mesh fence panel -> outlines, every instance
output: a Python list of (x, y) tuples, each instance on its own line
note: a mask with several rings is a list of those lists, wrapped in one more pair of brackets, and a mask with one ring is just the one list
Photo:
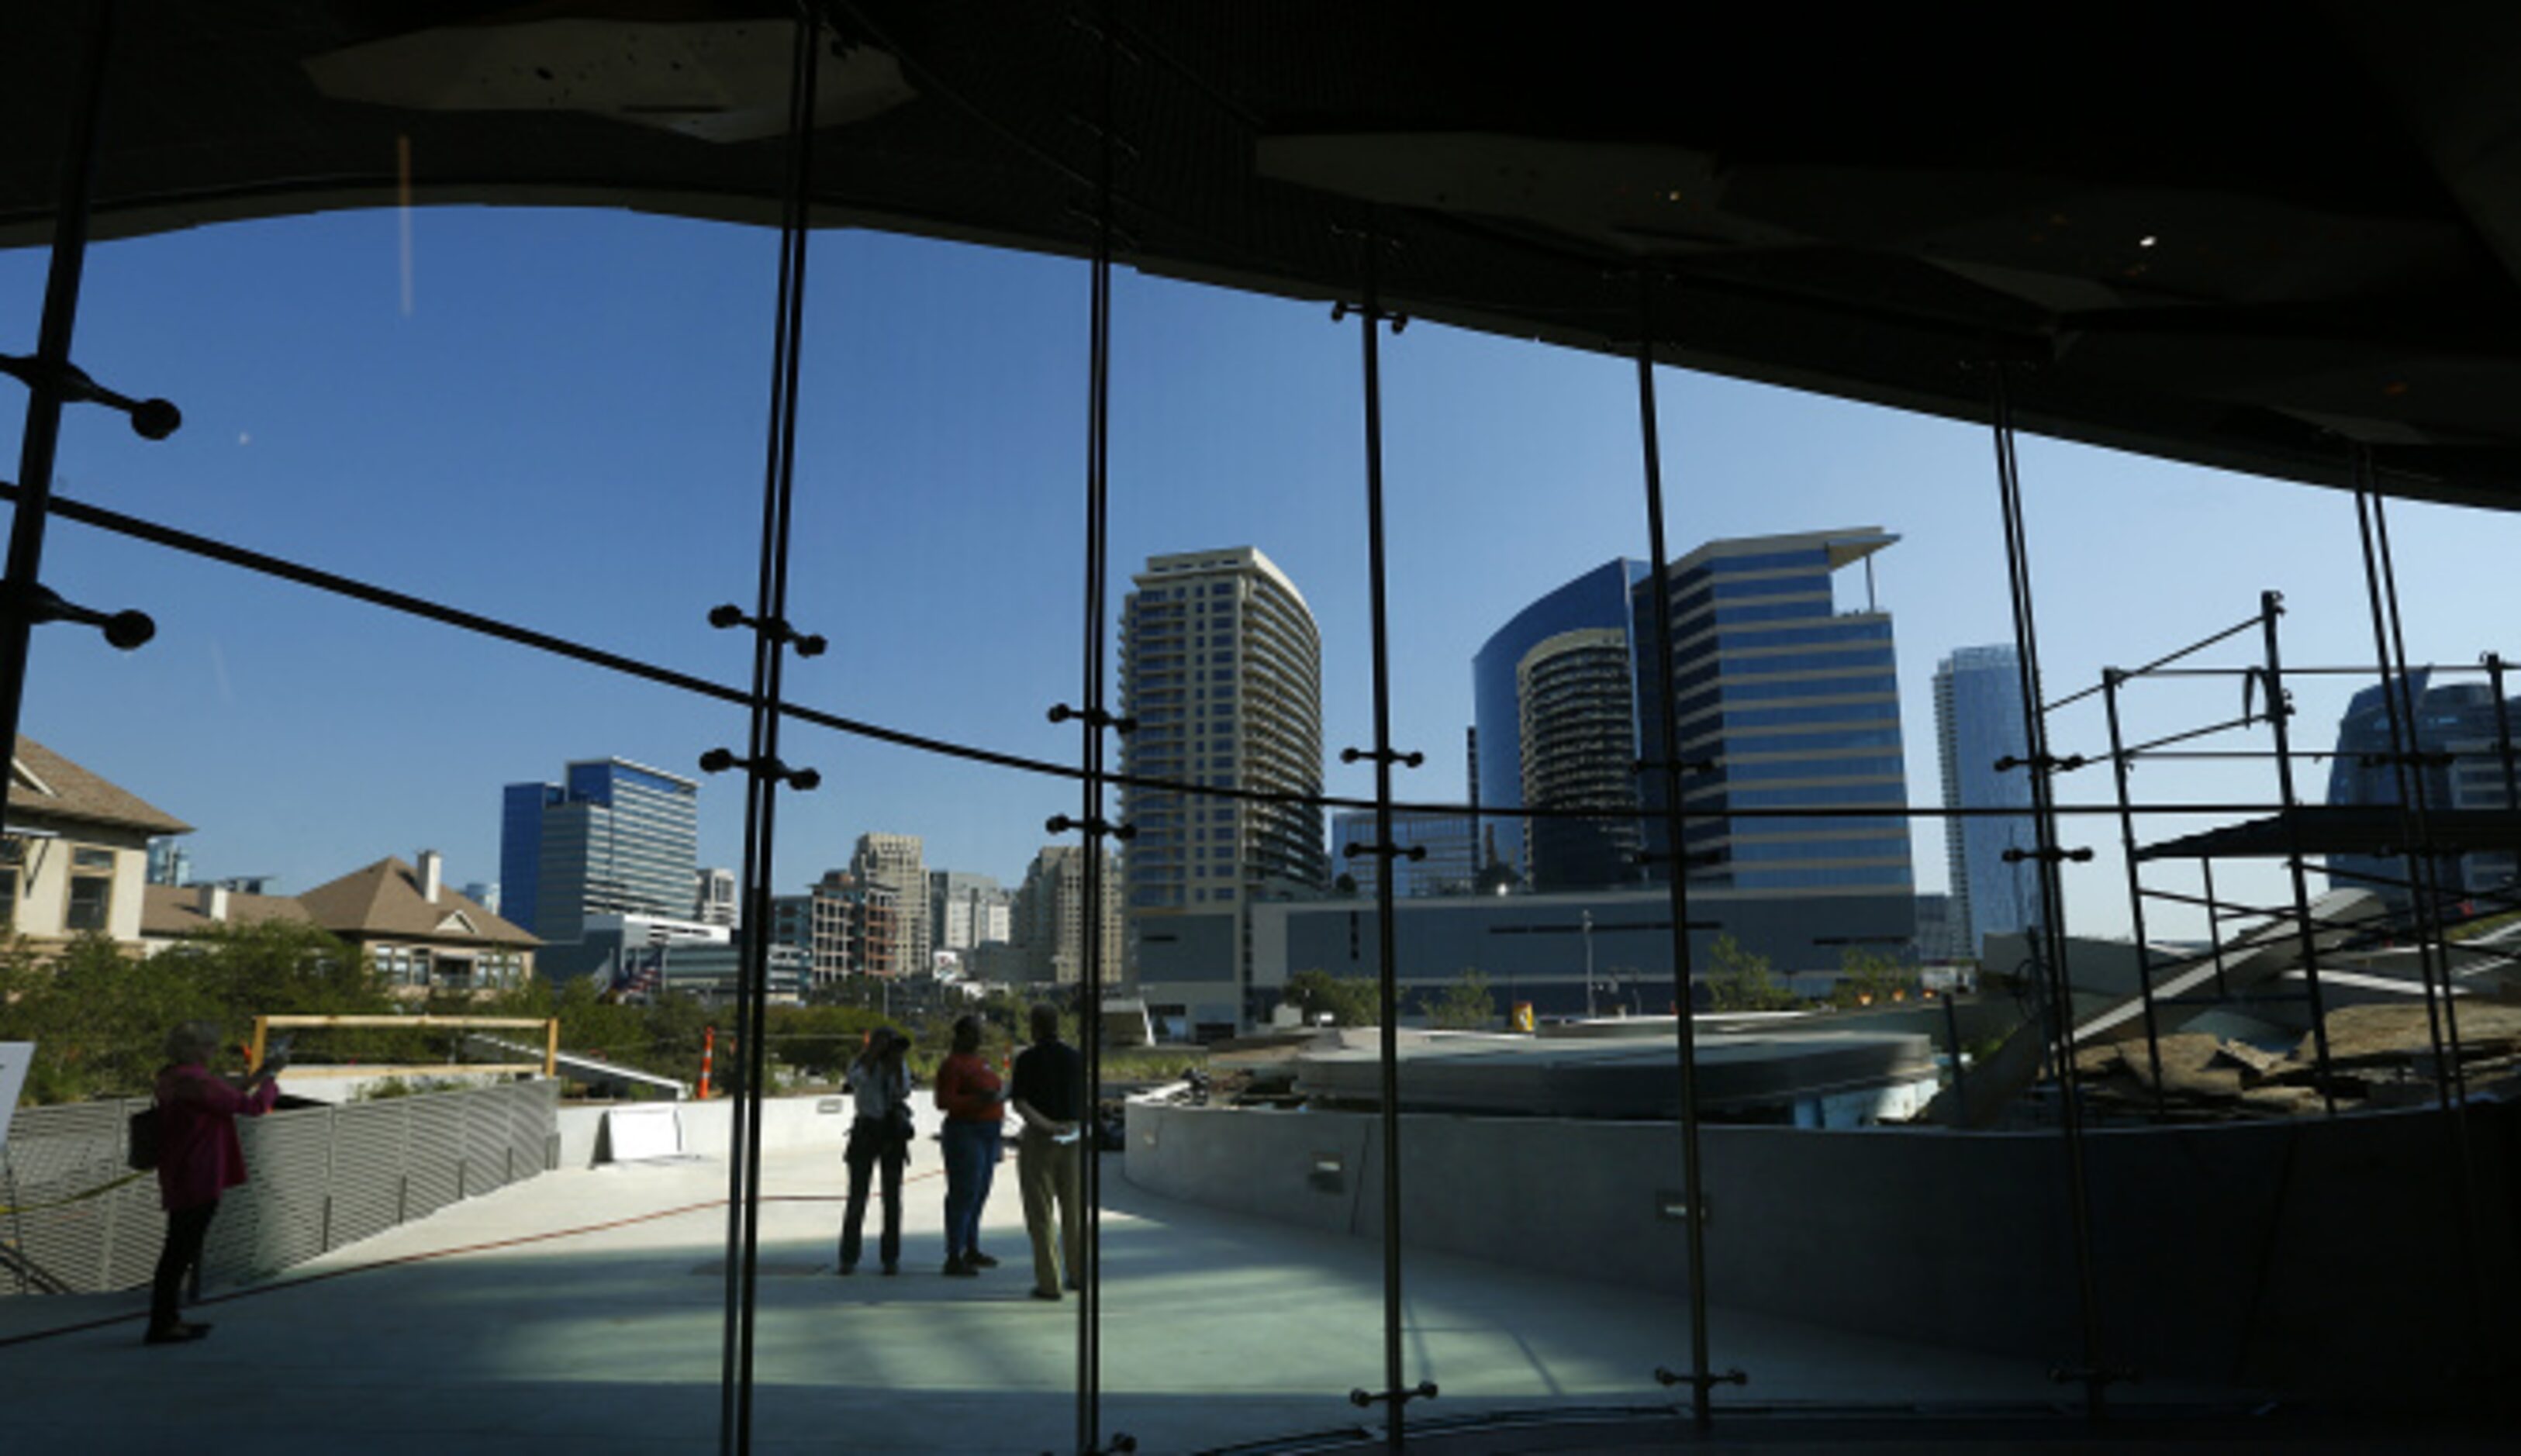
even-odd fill
[(504, 1089), (492, 1089), (467, 1101), (464, 1107), (463, 1142), (465, 1165), (463, 1196), (474, 1196), (507, 1184), (514, 1171), (506, 1123), (506, 1106), (509, 1100)]
[(332, 1178), (332, 1240), (338, 1245), (372, 1236), (395, 1225), (403, 1218), (403, 1178), (409, 1153), (410, 1111), (407, 1100), (344, 1106), (336, 1113), (333, 1122)]
[(252, 1180), (224, 1196), (206, 1244), (203, 1267), (205, 1285), (233, 1283), (264, 1276), (324, 1252), (324, 1211), (329, 1174), (331, 1109), (313, 1109), (272, 1114), (258, 1118), (241, 1119), (239, 1129)]
[(450, 1096), (424, 1096), (407, 1099), (410, 1119), (403, 1198), (405, 1219), (421, 1218), (466, 1196), (464, 1143), (464, 1108)]
[[(204, 1280), (210, 1285), (259, 1278), (454, 1203), (545, 1171), (556, 1137), (557, 1084), (533, 1081), (335, 1108), (298, 1109), (240, 1122), (252, 1181), (226, 1195), (205, 1250)], [(134, 1100), (20, 1110), (12, 1122), (1, 1171), (0, 1249), (0, 1295), (111, 1292), (146, 1285), (161, 1245), (164, 1226), (154, 1176), (131, 1177), (125, 1163), (128, 1115), (147, 1104)]]

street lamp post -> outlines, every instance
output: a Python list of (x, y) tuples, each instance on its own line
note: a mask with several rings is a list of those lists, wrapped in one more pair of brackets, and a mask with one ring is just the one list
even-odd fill
[(1584, 960), (1584, 991), (1586, 1003), (1586, 1015), (1589, 1020), (1596, 1016), (1593, 945), (1592, 933), (1593, 930), (1592, 918), (1589, 909), (1581, 913), (1581, 928), (1582, 936)]

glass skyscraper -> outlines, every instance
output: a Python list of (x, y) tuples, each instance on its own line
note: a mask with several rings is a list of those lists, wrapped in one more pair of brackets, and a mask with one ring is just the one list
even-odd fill
[[(1468, 815), (1398, 809), (1391, 814), (1392, 840), (1398, 847), (1424, 849), (1423, 859), (1395, 858), (1394, 892), (1399, 898), (1470, 893), (1474, 890), (1479, 865)], [(1332, 816), (1332, 859), (1362, 898), (1376, 895), (1381, 859), (1371, 854), (1344, 856), (1345, 845), (1373, 843), (1376, 837), (1376, 815), (1370, 810), (1342, 810)]]
[[(1683, 774), (1682, 798), (1692, 820), (1685, 844), (1693, 882), (1759, 894), (1909, 890), (1913, 882), (1906, 822), (1894, 814), (1831, 814), (1834, 809), (1898, 806), (1905, 793), (1892, 619), (1872, 602), (1869, 580), (1862, 606), (1839, 612), (1833, 592), (1833, 575), (1894, 543), (1898, 537), (1870, 527), (1710, 542), (1669, 568), (1675, 719), (1680, 758), (1709, 765)], [(1659, 746), (1660, 730), (1650, 659), (1639, 654), (1640, 743)], [(1648, 842), (1660, 844), (1663, 774), (1642, 774)], [(1651, 642), (1651, 587), (1634, 592), (1639, 639)], [(1741, 810), (1792, 810), (1786, 817), (1758, 817)]]
[[(1634, 707), (1627, 667), (1640, 657), (1632, 640), (1631, 589), (1646, 575), (1646, 563), (1621, 558), (1592, 569), (1529, 604), (1490, 637), (1473, 659), (1476, 759), (1473, 770), (1481, 809), (1479, 869), (1487, 869), (1490, 856), (1528, 884), (1570, 888), (1589, 887), (1557, 872), (1599, 863), (1600, 858), (1578, 848), (1591, 821), (1529, 821), (1508, 813), (1490, 818), (1486, 811), (1532, 807), (1526, 792), (1526, 662), (1547, 643), (1579, 633), (1611, 634), (1622, 641), (1623, 680), (1616, 684), (1593, 683), (1594, 691), (1580, 698), (1560, 698), (1540, 715), (1545, 728), (1574, 731), (1587, 722), (1593, 731), (1576, 731), (1578, 743), (1601, 742), (1601, 711), (1615, 699), (1633, 723)], [(1551, 823), (1568, 828), (1556, 867), (1537, 864), (1533, 823)], [(1547, 766), (1559, 755), (1543, 744), (1536, 756)], [(1548, 668), (1543, 654), (1543, 680), (1560, 676)], [(1633, 781), (1625, 791), (1633, 815)], [(1574, 751), (1562, 735), (1562, 751)]]
[[(1898, 539), (1875, 528), (1712, 541), (1672, 565), (1673, 684), (1682, 759), (1714, 763), (1683, 780), (1695, 877), (1707, 885), (1755, 891), (1904, 891), (1913, 882), (1904, 822), (1895, 816), (1727, 818), (1728, 809), (1897, 806), (1905, 794), (1891, 616), (1872, 608), (1837, 612), (1832, 577)], [(1636, 867), (1637, 849), (1663, 853), (1662, 775), (1634, 770), (1658, 751), (1661, 708), (1650, 651), (1654, 623), (1647, 564), (1618, 558), (1568, 582), (1518, 613), (1473, 659), (1481, 808), (1597, 808), (1600, 819), (1483, 817), (1483, 840), (1535, 889), (1579, 890), (1634, 883), (1661, 873)]]
[(1532, 809), (1599, 811), (1600, 818), (1536, 818), (1525, 825), (1531, 883), (1537, 889), (1591, 888), (1640, 881), (1637, 854), (1643, 843), (1637, 819), (1635, 672), (1628, 635), (1620, 629), (1596, 627), (1559, 633), (1532, 647), (1516, 665), (1522, 803)]
[(2028, 731), (2021, 699), (2018, 651), (2010, 644), (1958, 648), (1939, 662), (1933, 684), (1944, 807), (1958, 809), (2021, 808), (2027, 817), (1956, 817), (1944, 820), (1949, 882), (1948, 934), (1963, 956), (1978, 957), (1988, 934), (2021, 931), (2035, 922), (2039, 880), (2032, 862), (2005, 862), (2004, 850), (2031, 846), (2035, 839), (2028, 814), (2033, 799), (2027, 772), (1995, 771), (1998, 758), (2028, 756)]
[[(2497, 705), (2492, 688), (2484, 682), (2435, 684), (2421, 668), (2406, 676), (2407, 699), (2414, 704), (2413, 722), (2401, 728), (2408, 750), (2431, 760), (2413, 767), (2429, 809), (2503, 808), (2507, 802)], [(2331, 806), (2401, 803), (2400, 770), (2390, 762), (2393, 739), (2385, 685), (2358, 691), (2340, 721), (2327, 796)], [(2412, 862), (2404, 856), (2331, 854), (2325, 860), (2334, 887), (2371, 889), (2394, 916), (2409, 914), (2414, 907)], [(2502, 890), (2511, 878), (2512, 857), (2507, 851), (2440, 858), (2434, 871), (2444, 891)], [(2506, 703), (2504, 717), (2521, 719), (2521, 698)]]
[(697, 865), (697, 782), (622, 759), (609, 758), (570, 762), (562, 784), (526, 783), (507, 785), (503, 795), (500, 882), (508, 918), (555, 945), (580, 941), (588, 915), (626, 913), (688, 920), (693, 914)]

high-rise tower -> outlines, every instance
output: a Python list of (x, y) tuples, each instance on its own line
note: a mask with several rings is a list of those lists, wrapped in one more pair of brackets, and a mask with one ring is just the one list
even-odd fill
[(1153, 557), (1135, 579), (1122, 617), (1121, 685), (1123, 712), (1138, 724), (1123, 741), (1123, 773), (1178, 782), (1184, 790), (1129, 787), (1122, 793), (1122, 814), (1137, 833), (1124, 848), (1124, 907), (1138, 971), (1151, 1003), (1173, 996), (1193, 1023), (1233, 1025), (1248, 1015), (1249, 903), (1258, 896), (1321, 889), (1330, 875), (1318, 804), (1184, 792), (1202, 787), (1317, 797), (1322, 789), (1319, 635), (1310, 612), (1297, 588), (1261, 551), (1244, 547)]
[[(1646, 564), (1624, 557), (1588, 570), (1526, 606), (1489, 638), (1472, 660), (1475, 724), (1471, 737), (1473, 800), (1483, 810), (1478, 829), (1479, 873), (1490, 872), (1491, 846), (1496, 868), (1522, 883), (1535, 884), (1541, 873), (1533, 829), (1536, 823), (1510, 812), (1527, 805), (1525, 783), (1525, 662), (1544, 643), (1576, 633), (1627, 635), (1632, 629), (1631, 588), (1646, 574)], [(1552, 887), (1586, 887), (1551, 874)], [(1623, 662), (1633, 662), (1638, 655), (1632, 643), (1623, 648)], [(1632, 690), (1625, 682), (1616, 691), (1625, 704)], [(1566, 720), (1553, 714), (1550, 721), (1563, 727)]]
[(951, 870), (930, 870), (928, 874), (932, 951), (967, 952), (984, 943), (1012, 939), (1012, 895), (991, 876)]
[[(1889, 808), (1905, 802), (1905, 784), (1891, 616), (1872, 601), (1870, 557), (1899, 539), (1875, 527), (1712, 541), (1669, 567), (1675, 721), (1681, 760), (1712, 765), (1685, 773), (1681, 782), (1692, 877), (1713, 887), (1764, 895), (1908, 891), (1913, 882), (1906, 822), (1896, 814), (1831, 812)], [(1639, 654), (1640, 743), (1660, 743), (1650, 654)], [(1839, 569), (1866, 563), (1863, 605), (1842, 613), (1836, 606), (1832, 582)], [(1642, 775), (1646, 838), (1661, 849), (1662, 773)], [(1636, 592), (1639, 642), (1651, 642), (1651, 584)], [(1789, 809), (1782, 817), (1743, 814), (1764, 809)]]
[(924, 842), (919, 836), (886, 833), (865, 833), (858, 838), (849, 870), (859, 884), (892, 892), (894, 913), (892, 928), (894, 941), (890, 959), (895, 974), (927, 975), (931, 969), (931, 918), (928, 910), (930, 884), (924, 861)]
[[(2503, 808), (2510, 802), (2499, 739), (2500, 720), (2521, 718), (2521, 697), (2507, 701), (2499, 717), (2492, 686), (2486, 683), (2439, 683), (2420, 667), (2406, 678), (2359, 690), (2340, 720), (2326, 799), (2330, 805), (2382, 805), (2403, 803), (2403, 781), (2417, 789), (2429, 808)], [(2417, 902), (2412, 884), (2417, 867), (2429, 868), (2434, 884), (2452, 900), (2466, 891), (2502, 892), (2510, 881), (2513, 860), (2509, 850), (2460, 856), (2441, 855), (2428, 867), (2402, 855), (2328, 854), (2325, 862), (2333, 887), (2366, 889), (2378, 895), (2390, 916), (2411, 915)], [(2402, 722), (2394, 736), (2389, 697), (2402, 689), (2414, 710), (2412, 723)], [(2423, 760), (2403, 769), (2393, 758), (2402, 743)]]
[(1602, 811), (1602, 818), (1537, 818), (1525, 825), (1530, 880), (1536, 890), (1588, 889), (1640, 881), (1636, 856), (1642, 845), (1636, 779), (1634, 670), (1627, 633), (1614, 626), (1562, 631), (1531, 647), (1516, 664), (1522, 804), (1533, 809)]
[(581, 940), (588, 915), (631, 914), (685, 919), (693, 915), (697, 866), (697, 782), (619, 758), (571, 761), (562, 784), (527, 783), (507, 785), (503, 796), (500, 876), (503, 916), (557, 946)]
[[(1084, 887), (1085, 849), (1079, 845), (1046, 845), (1037, 853), (1013, 900), (1013, 934), (1028, 979), (1073, 985), (1083, 978), (1085, 919), (1089, 912)], [(1109, 853), (1098, 881), (1100, 925), (1098, 932), (1101, 978), (1107, 985), (1120, 980), (1124, 960), (1123, 930), (1121, 912), (1121, 867), (1117, 856)]]
[(2027, 757), (2029, 738), (2021, 698), (2018, 652), (2011, 644), (1959, 648), (1939, 662), (1933, 683), (1944, 806), (1948, 809), (2022, 808), (2024, 819), (1974, 815), (1947, 818), (1944, 824), (1949, 882), (1948, 933), (1954, 946), (1967, 958), (1980, 956), (1986, 935), (2025, 931), (2037, 918), (2038, 876), (2031, 861), (2005, 862), (2004, 850), (2032, 846), (2031, 785), (2027, 772), (1995, 770), (1998, 759)]

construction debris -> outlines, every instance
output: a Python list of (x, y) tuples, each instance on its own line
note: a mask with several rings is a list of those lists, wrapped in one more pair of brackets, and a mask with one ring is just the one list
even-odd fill
[(2287, 1051), (2197, 1031), (2165, 1035), (2152, 1050), (2141, 1036), (2083, 1047), (2077, 1052), (2077, 1069), (2095, 1114), (2136, 1120), (2214, 1120), (2322, 1114), (2330, 1097), (2343, 1110), (2423, 1105), (2441, 1096), (2435, 1039), (2439, 1029), (2447, 1062), (2455, 1027), (2460, 1070), (2471, 1090), (2521, 1076), (2521, 1007), (2462, 997), (2429, 1017), (2423, 1004), (2344, 1007), (2325, 1018), (2329, 1074), (2322, 1084), (2316, 1039), (2307, 1032)]

